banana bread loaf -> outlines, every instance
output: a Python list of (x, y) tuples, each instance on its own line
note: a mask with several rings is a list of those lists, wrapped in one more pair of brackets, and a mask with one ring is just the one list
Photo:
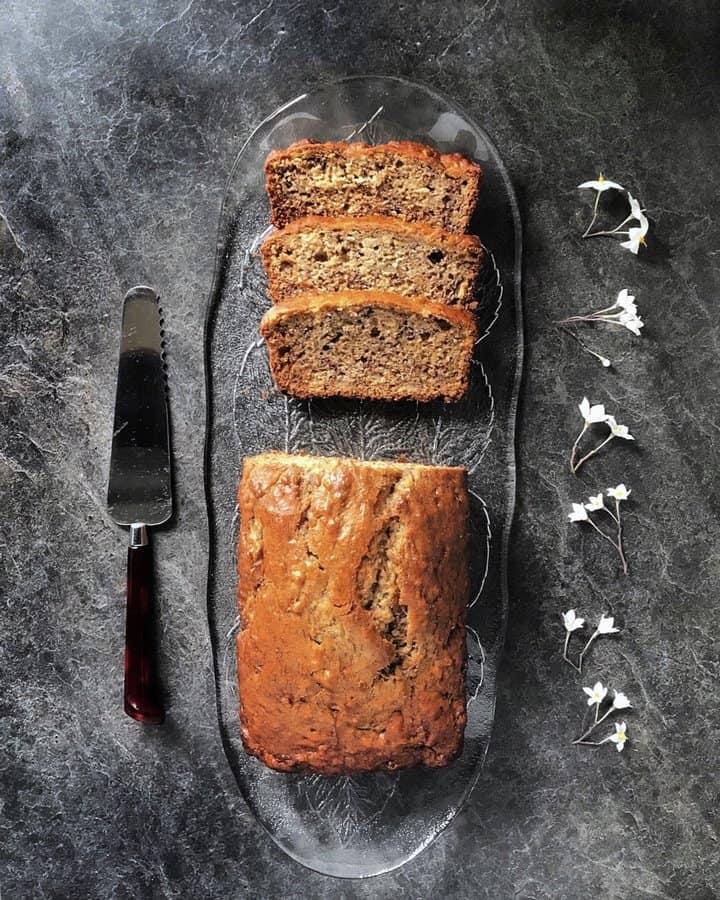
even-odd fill
[(327, 216), (364, 216), (374, 214), (400, 217), (409, 221), (424, 222), (449, 231), (466, 232), (477, 201), (482, 172), (479, 166), (460, 154), (442, 155), (426, 145), (410, 142), (394, 142), (377, 145), (341, 142), (315, 143), (302, 140), (285, 149), (272, 151), (265, 162), (266, 185), (270, 203), (272, 224), (280, 228), (295, 219), (313, 214)]
[(440, 398), (450, 401), (461, 399), (468, 387), (470, 365), (477, 329), (475, 318), (471, 312), (462, 308), (433, 303), (425, 299), (375, 291), (341, 291), (327, 294), (319, 293), (303, 294), (272, 307), (262, 318), (260, 330), (268, 345), (271, 370), (278, 389), (300, 398), (338, 396), (361, 399), (429, 401)]
[(475, 308), (475, 287), (484, 257), (484, 249), (476, 235), (449, 233), (422, 223), (409, 223), (401, 219), (386, 216), (348, 217), (309, 216), (294, 221), (269, 236), (262, 245), (262, 260), (268, 279), (269, 294), (274, 303), (308, 291), (379, 290), (426, 297), (436, 302)]
[(237, 645), (242, 738), (246, 750), (276, 770), (342, 774), (423, 765), (435, 767), (448, 764), (461, 750), (466, 719), (465, 680), (466, 650), (464, 622), (468, 593), (468, 500), (465, 469), (278, 454), (245, 458), (239, 491), (240, 527), (238, 563), (241, 625)]

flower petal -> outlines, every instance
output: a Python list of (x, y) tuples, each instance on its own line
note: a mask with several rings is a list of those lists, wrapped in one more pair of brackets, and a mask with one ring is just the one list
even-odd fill
[(612, 189), (621, 191), (625, 189), (619, 184), (613, 181), (605, 179), (601, 175), (598, 180), (591, 180), (584, 182), (578, 186), (578, 189), (590, 189), (600, 192)]
[(624, 288), (618, 294), (616, 304), (618, 307), (626, 309), (629, 307), (635, 306), (634, 302), (636, 298), (632, 295), (629, 295), (628, 289)]
[(589, 518), (587, 512), (582, 504), (572, 503), (573, 510), (567, 517), (573, 522), (578, 522), (585, 521)]
[(639, 251), (640, 243), (639, 238), (630, 237), (630, 239), (624, 242), (621, 242), (620, 246), (624, 248), (629, 250), (633, 254), (637, 255)]
[(618, 710), (622, 709), (631, 708), (631, 704), (629, 700), (625, 694), (621, 692), (614, 691), (613, 708)]
[(603, 613), (597, 626), (597, 630), (599, 634), (605, 634), (618, 633), (620, 629), (616, 628), (614, 625), (614, 617), (604, 615)]

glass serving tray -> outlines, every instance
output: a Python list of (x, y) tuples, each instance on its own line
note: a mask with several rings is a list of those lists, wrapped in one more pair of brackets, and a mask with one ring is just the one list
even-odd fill
[[(310, 869), (339, 877), (365, 877), (395, 869), (423, 850), (453, 818), (478, 779), (489, 743), (494, 715), (497, 668), (503, 644), (507, 612), (506, 562), (515, 491), (514, 428), (522, 358), (521, 295), (520, 289), (521, 227), (515, 195), (498, 153), (485, 132), (448, 99), (424, 86), (389, 77), (357, 77), (327, 84), (284, 105), (262, 122), (242, 148), (232, 171), (222, 211), (216, 271), (206, 326), (208, 413), (206, 445), (206, 487), (211, 539), (208, 586), (208, 615), (213, 648), (219, 721), (225, 751), (243, 796), (260, 824), (286, 853)], [(276, 773), (245, 753), (240, 740), (235, 652), (238, 519), (236, 493), (242, 457), (271, 449), (466, 466), (471, 494), (472, 590), (467, 629), (469, 660), (467, 680), (468, 721), (463, 755), (448, 767), (346, 777)], [(469, 395), (457, 404), (380, 403), (338, 400), (295, 401), (275, 391), (257, 324), (269, 304), (257, 249), (268, 228), (268, 206), (264, 190), (263, 163), (269, 151), (301, 139), (382, 141), (402, 139), (422, 141), (444, 152), (461, 152), (481, 163), (485, 176), (472, 229), (481, 236), (489, 252), (480, 287), (480, 339), (476, 348)]]

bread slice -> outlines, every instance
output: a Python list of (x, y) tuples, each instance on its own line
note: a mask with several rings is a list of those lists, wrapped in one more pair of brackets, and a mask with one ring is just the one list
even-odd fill
[(284, 149), (270, 152), (265, 164), (266, 184), (271, 206), (271, 221), (278, 229), (295, 219), (309, 215), (338, 216), (342, 215), (361, 216), (376, 214), (399, 217), (409, 221), (427, 223), (448, 231), (466, 232), (477, 200), (482, 173), (479, 166), (460, 154), (442, 155), (426, 145), (410, 142), (395, 142), (377, 145), (340, 142), (318, 143), (303, 141)]
[(274, 303), (298, 294), (314, 290), (328, 292), (346, 289), (379, 290), (429, 297), (432, 301), (471, 308), (476, 307), (475, 286), (485, 254), (480, 239), (473, 235), (449, 233), (422, 223), (411, 223), (387, 216), (349, 217), (308, 216), (294, 221), (269, 236), (262, 245), (262, 259), (268, 278), (269, 294)]
[(448, 764), (461, 750), (466, 719), (466, 642), (464, 625), (469, 594), (469, 508), (466, 471), (461, 468), (268, 453), (244, 459), (239, 494), (238, 598), (242, 625), (237, 638), (237, 651), (242, 741), (247, 751), (280, 771), (313, 771), (327, 775), (402, 768), (419, 764), (436, 767)]
[(439, 398), (451, 401), (460, 399), (468, 388), (470, 362), (477, 331), (474, 315), (468, 310), (431, 302), (424, 298), (374, 291), (342, 291), (334, 293), (311, 293), (301, 295), (272, 307), (263, 317), (259, 330), (268, 344), (272, 373), (278, 389), (300, 398), (337, 396), (362, 399), (430, 401)]

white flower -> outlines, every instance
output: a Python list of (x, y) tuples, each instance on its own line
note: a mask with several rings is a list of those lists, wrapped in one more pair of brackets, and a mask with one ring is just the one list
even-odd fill
[(596, 628), (598, 634), (605, 634), (618, 633), (621, 629), (614, 627), (614, 617), (608, 617), (603, 614)]
[(567, 632), (571, 632), (575, 630), (583, 628), (586, 619), (582, 618), (576, 617), (575, 610), (572, 609), (562, 614), (563, 623)]
[(631, 213), (630, 217), (638, 221), (638, 227), (629, 228), (628, 233), (629, 240), (620, 245), (636, 255), (639, 251), (640, 245), (646, 245), (645, 237), (649, 228), (649, 222), (638, 202), (632, 195), (628, 193), (628, 198), (630, 205)]
[(635, 297), (629, 294), (627, 289), (622, 289), (619, 293), (616, 300), (615, 306), (625, 311), (634, 315), (637, 311), (637, 307), (635, 303)]
[(607, 695), (607, 688), (604, 687), (601, 682), (597, 682), (593, 687), (594, 688), (583, 687), (583, 691), (588, 697), (588, 706), (593, 706), (602, 702)]
[(600, 361), (604, 368), (605, 367), (610, 367), (611, 365), (611, 361), (607, 358), (602, 356), (598, 356), (599, 361)]
[(607, 495), (619, 501), (626, 500), (632, 491), (622, 483), (615, 487), (607, 489)]
[(589, 502), (584, 505), (585, 509), (589, 511), (594, 511), (602, 509), (604, 506), (603, 498), (603, 494), (599, 493), (598, 495), (589, 497)]
[(631, 708), (631, 704), (629, 700), (625, 694), (621, 692), (614, 691), (613, 708), (617, 710)]
[(641, 228), (634, 227), (636, 228), (630, 228), (628, 232), (628, 240), (621, 243), (622, 247), (627, 249), (637, 256), (640, 246), (646, 244), (643, 233)]
[(588, 514), (584, 506), (578, 503), (572, 503), (573, 511), (567, 516), (571, 522), (579, 522), (588, 520)]
[(619, 184), (613, 181), (605, 179), (601, 172), (597, 180), (593, 180), (584, 182), (577, 187), (580, 189), (591, 189), (601, 193), (609, 189), (624, 190), (624, 188)]
[(614, 437), (619, 437), (628, 440), (635, 440), (633, 436), (629, 432), (627, 426), (618, 424), (614, 417), (609, 415), (605, 420), (609, 426)]
[(640, 329), (644, 327), (644, 323), (642, 319), (635, 314), (628, 311), (623, 311), (619, 317), (619, 322), (637, 336), (640, 336)]
[(584, 396), (582, 401), (579, 405), (580, 412), (586, 424), (591, 424), (607, 421), (604, 405), (600, 404), (591, 406), (587, 398)]
[(622, 751), (625, 743), (627, 740), (627, 727), (625, 722), (618, 723), (615, 723), (615, 734), (610, 735), (608, 739), (616, 744), (618, 752)]
[(644, 210), (641, 209), (639, 201), (637, 200), (628, 192), (628, 200), (630, 205), (631, 217), (637, 220), (641, 229), (644, 228), (643, 235), (647, 233), (649, 223), (646, 216), (644, 214)]

